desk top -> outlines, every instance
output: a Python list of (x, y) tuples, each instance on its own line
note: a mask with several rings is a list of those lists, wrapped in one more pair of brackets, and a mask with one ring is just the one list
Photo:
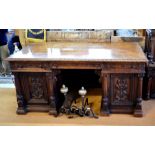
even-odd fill
[(147, 63), (147, 59), (144, 53), (138, 43), (124, 43), (126, 42), (118, 43), (96, 43), (76, 42), (51, 42), (49, 43), (33, 44), (23, 47), (23, 49), (7, 58), (6, 60), (11, 61), (91, 61), (118, 62), (143, 62)]

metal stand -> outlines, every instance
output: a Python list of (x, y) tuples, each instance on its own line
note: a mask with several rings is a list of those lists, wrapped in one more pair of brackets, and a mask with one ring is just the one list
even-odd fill
[(69, 115), (72, 114), (72, 115), (75, 114), (81, 117), (88, 116), (86, 117), (97, 118), (99, 117), (95, 115), (93, 111), (88, 102), (88, 98), (85, 99), (85, 96), (87, 92), (84, 88), (83, 86), (78, 92), (81, 97), (81, 99), (82, 103), (81, 108), (77, 107), (75, 104), (76, 104), (76, 100), (74, 100), (74, 104), (75, 103), (73, 106), (73, 103), (68, 104), (67, 97), (68, 88), (67, 88), (64, 84), (60, 90), (60, 92), (64, 94), (65, 100), (63, 105), (60, 110), (61, 113), (64, 113), (70, 116), (67, 118), (74, 118), (74, 116)]

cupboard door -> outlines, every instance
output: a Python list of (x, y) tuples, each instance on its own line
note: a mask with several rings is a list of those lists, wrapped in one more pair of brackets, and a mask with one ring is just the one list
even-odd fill
[[(124, 108), (124, 112), (130, 111), (130, 112), (132, 111), (134, 106), (136, 102), (137, 90), (137, 83), (136, 85), (137, 80), (136, 76), (133, 74), (112, 74), (110, 78), (110, 91), (109, 95), (110, 101), (110, 109), (121, 109), (122, 107), (122, 113)], [(117, 110), (116, 111), (117, 113)]]
[(47, 105), (48, 103), (48, 93), (46, 77), (44, 73), (22, 73), (20, 76), (21, 83), (24, 96), (25, 99), (28, 105)]

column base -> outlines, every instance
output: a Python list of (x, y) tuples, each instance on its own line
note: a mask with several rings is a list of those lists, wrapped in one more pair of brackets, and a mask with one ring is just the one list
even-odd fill
[(110, 112), (108, 111), (101, 111), (100, 114), (102, 116), (109, 116), (110, 114)]
[(27, 110), (22, 108), (17, 108), (17, 109), (16, 113), (20, 115), (23, 115), (27, 113)]
[(49, 111), (49, 115), (59, 116), (58, 115), (58, 114), (56, 110), (52, 109), (50, 110)]
[(143, 117), (143, 111), (139, 109), (140, 110), (135, 110), (134, 112), (134, 116), (137, 117)]

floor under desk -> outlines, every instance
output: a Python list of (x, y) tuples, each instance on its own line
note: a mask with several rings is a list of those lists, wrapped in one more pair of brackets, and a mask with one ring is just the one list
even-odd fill
[[(99, 119), (78, 117), (72, 119), (68, 119), (66, 115), (60, 116), (56, 118), (53, 116), (47, 114), (49, 113), (37, 112), (30, 112), (25, 115), (17, 115), (15, 111), (16, 111), (17, 106), (15, 93), (15, 89), (13, 88), (0, 88), (0, 125), (12, 125), (16, 126), (19, 125), (39, 125), (43, 126), (44, 125), (53, 126), (58, 125), (56, 126), (73, 125), (84, 125), (88, 126), (93, 125), (134, 125), (155, 125), (155, 100), (143, 101), (143, 106), (144, 116), (139, 118), (135, 117), (132, 116), (134, 115), (126, 114), (112, 114), (108, 117), (106, 117), (100, 116)], [(99, 94), (98, 96), (96, 92), (94, 96), (90, 94), (89, 99), (99, 104), (100, 96)], [(99, 108), (98, 105), (95, 110), (98, 111)]]

